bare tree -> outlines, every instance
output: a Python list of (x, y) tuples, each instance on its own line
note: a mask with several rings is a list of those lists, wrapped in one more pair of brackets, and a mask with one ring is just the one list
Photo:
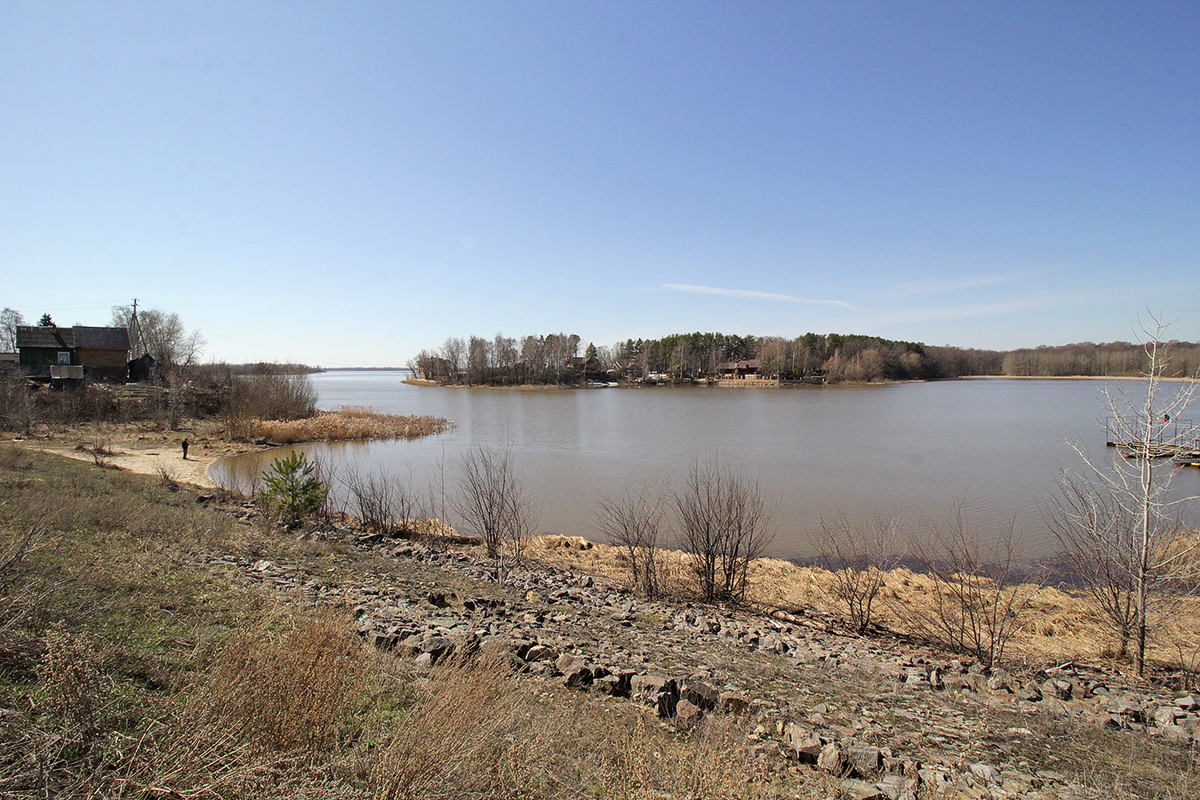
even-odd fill
[(198, 330), (188, 333), (177, 313), (168, 313), (155, 308), (138, 309), (135, 328), (132, 306), (115, 306), (112, 310), (112, 325), (130, 328), (131, 344), (137, 334), (145, 350), (158, 361), (167, 366), (189, 366), (196, 362), (206, 342)]
[(1059, 543), (1061, 557), (1072, 572), (1072, 579), (1080, 585), (1112, 627), (1117, 639), (1117, 657), (1125, 657), (1136, 619), (1133, 588), (1135, 524), (1109, 486), (1093, 484), (1067, 471), (1063, 477), (1059, 495), (1044, 514), (1047, 524)]
[(21, 313), (6, 306), (0, 314), (0, 352), (16, 352), (16, 326), (24, 325), (25, 321)]
[(478, 445), (461, 458), (462, 476), (458, 494), (453, 503), (455, 510), (469, 528), (483, 540), (489, 558), (498, 559), (520, 555), (525, 539), (533, 532), (535, 521), (531, 504), (514, 471), (511, 449), (497, 450)]
[(691, 468), (684, 489), (673, 497), (685, 549), (693, 556), (692, 565), (700, 595), (706, 601), (742, 602), (747, 594), (749, 564), (762, 554), (771, 539), (764, 500), (756, 481), (714, 459), (707, 462), (696, 461)]
[(834, 576), (833, 595), (845, 605), (850, 623), (857, 632), (864, 633), (872, 623), (876, 602), (884, 586), (886, 572), (896, 566), (899, 560), (897, 553), (898, 530), (896, 518), (879, 517), (866, 530), (853, 526), (844, 515), (840, 515), (835, 523), (827, 523), (823, 518), (815, 543), (818, 548), (817, 562)]
[(644, 486), (635, 494), (628, 491), (618, 500), (602, 498), (596, 525), (612, 544), (623, 550), (633, 586), (648, 598), (658, 597), (662, 589), (662, 551), (660, 547), (660, 533), (665, 516), (667, 489)]
[(1200, 532), (1187, 530), (1179, 523), (1185, 504), (1196, 498), (1172, 498), (1169, 492), (1173, 473), (1170, 462), (1162, 458), (1177, 448), (1198, 447), (1199, 426), (1184, 420), (1196, 389), (1198, 375), (1182, 383), (1164, 381), (1170, 366), (1164, 337), (1169, 327), (1159, 316), (1151, 315), (1140, 325), (1145, 356), (1143, 393), (1128, 399), (1112, 389), (1104, 390), (1110, 415), (1110, 435), (1117, 451), (1109, 469), (1091, 460), (1080, 446), (1074, 446), (1084, 465), (1084, 482), (1073, 485), (1059, 504), (1057, 534), (1068, 550), (1076, 550), (1101, 562), (1090, 570), (1113, 570), (1100, 576), (1112, 584), (1105, 591), (1116, 598), (1114, 609), (1120, 616), (1121, 592), (1128, 592), (1132, 609), (1135, 673), (1144, 676), (1149, 614), (1158, 588), (1171, 579), (1194, 579), (1200, 572), (1196, 560), (1200, 545)]

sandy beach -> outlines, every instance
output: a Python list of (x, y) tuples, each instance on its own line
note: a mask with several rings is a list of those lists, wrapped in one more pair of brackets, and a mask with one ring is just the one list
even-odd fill
[[(208, 474), (208, 467), (218, 459), (257, 449), (252, 445), (223, 441), (201, 430), (187, 431), (156, 431), (121, 425), (86, 425), (64, 432), (46, 432), (26, 438), (13, 437), (12, 441), (22, 447), (53, 453), (90, 462), (96, 460), (93, 451), (100, 447), (99, 459), (113, 467), (140, 474), (155, 475), (164, 474), (174, 480), (206, 489), (219, 488)], [(183, 458), (182, 441), (186, 438), (189, 442), (187, 460)]]

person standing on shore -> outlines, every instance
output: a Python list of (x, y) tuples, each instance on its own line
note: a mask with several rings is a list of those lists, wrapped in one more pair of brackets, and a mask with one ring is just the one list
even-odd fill
[(189, 447), (189, 442), (186, 437), (182, 442), (182, 446), (183, 460), (187, 460), (188, 449)]

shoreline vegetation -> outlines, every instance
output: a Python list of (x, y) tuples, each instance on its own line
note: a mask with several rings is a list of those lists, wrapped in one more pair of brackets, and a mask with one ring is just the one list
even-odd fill
[[(437, 417), (386, 414), (367, 407), (347, 406), (331, 412), (316, 409), (317, 394), (307, 374), (290, 365), (275, 368), (268, 365), (209, 365), (173, 368), (160, 382), (140, 385), (85, 384), (61, 390), (8, 373), (0, 373), (0, 429), (29, 447), (145, 474), (160, 474), (210, 489), (218, 488), (206, 471), (214, 461), (267, 447), (309, 442), (384, 439), (414, 439), (443, 432), (453, 424)], [(190, 445), (185, 461), (182, 447), (185, 439)]]
[(246, 423), (246, 438), (264, 439), (271, 444), (291, 444), (321, 441), (345, 441), (379, 439), (401, 439), (412, 440), (444, 432), (453, 424), (441, 417), (385, 414), (368, 407), (356, 406), (345, 406), (335, 411), (319, 411), (314, 416), (293, 420), (251, 420)]
[[(611, 346), (585, 345), (578, 335), (561, 333), (518, 337), (450, 337), (436, 350), (423, 350), (407, 365), (418, 379), (441, 385), (501, 386), (619, 384), (713, 384), (735, 386), (896, 382), (982, 376), (1029, 377), (1138, 377), (1147, 355), (1141, 345), (1125, 342), (1073, 344), (1001, 351), (931, 345), (856, 334), (805, 334), (794, 339), (695, 332), (656, 339), (630, 339)], [(1200, 373), (1200, 343), (1171, 341), (1163, 343), (1163, 352), (1171, 366), (1164, 377), (1183, 377)]]

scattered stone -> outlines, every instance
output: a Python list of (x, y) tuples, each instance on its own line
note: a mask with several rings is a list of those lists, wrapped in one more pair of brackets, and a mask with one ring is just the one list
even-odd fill
[(840, 796), (852, 800), (889, 800), (889, 795), (878, 786), (859, 779), (843, 779), (839, 784)]
[(734, 692), (723, 692), (719, 695), (718, 702), (718, 709), (724, 713), (735, 714), (740, 714), (746, 712), (750, 706), (750, 702), (744, 695)]
[(685, 697), (679, 699), (676, 705), (674, 716), (678, 724), (688, 726), (698, 723), (704, 716), (704, 711), (698, 706), (694, 704)]
[(883, 757), (880, 748), (872, 746), (855, 744), (846, 748), (846, 754), (847, 760), (854, 773), (864, 777), (880, 772), (883, 762)]
[(835, 776), (844, 776), (848, 770), (848, 764), (845, 752), (837, 742), (831, 742), (824, 745), (818, 755), (817, 762), (818, 769)]
[(714, 689), (703, 682), (695, 681), (689, 681), (682, 689), (681, 696), (702, 710), (710, 711), (716, 708), (719, 697), (719, 693)]
[(973, 763), (969, 768), (971, 773), (990, 784), (1001, 784), (1001, 772), (992, 766), (984, 763)]
[(808, 764), (817, 764), (820, 755), (825, 743), (813, 730), (789, 722), (785, 728), (786, 740), (790, 748), (790, 754), (800, 762)]
[(591, 669), (584, 667), (577, 667), (568, 673), (564, 673), (564, 685), (569, 688), (586, 688), (591, 686), (595, 680)]

